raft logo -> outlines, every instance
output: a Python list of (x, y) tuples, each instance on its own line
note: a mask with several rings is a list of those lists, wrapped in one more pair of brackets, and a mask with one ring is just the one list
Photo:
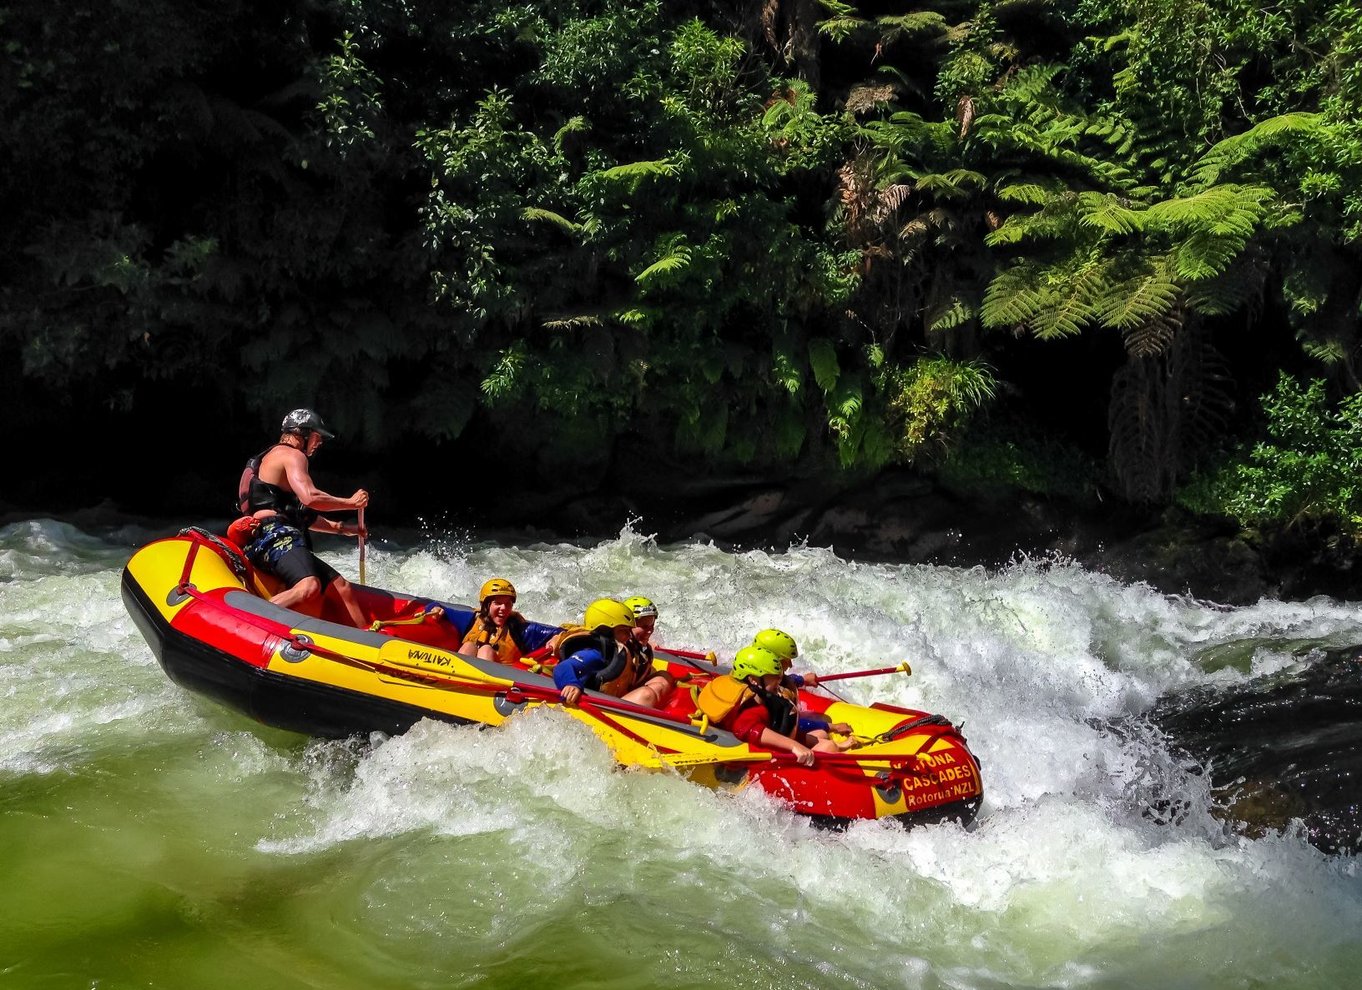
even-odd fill
[(910, 809), (917, 808), (926, 808), (947, 801), (958, 798), (974, 796), (980, 791), (972, 781), (966, 781), (952, 786), (936, 794), (906, 794), (905, 799), (905, 806)]
[(915, 791), (930, 788), (939, 788), (943, 785), (955, 781), (968, 782), (974, 777), (972, 767), (966, 764), (961, 764), (956, 766), (946, 766), (934, 771), (928, 776), (911, 775), (904, 778), (903, 783), (906, 790)]
[(445, 654), (430, 650), (426, 650), (409, 647), (407, 653), (407, 659), (423, 666), (432, 666), (448, 670), (453, 664), (453, 658)]

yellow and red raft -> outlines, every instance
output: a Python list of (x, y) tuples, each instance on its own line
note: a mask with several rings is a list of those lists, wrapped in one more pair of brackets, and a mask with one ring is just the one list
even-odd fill
[(979, 765), (958, 729), (942, 716), (880, 704), (856, 706), (819, 691), (801, 691), (801, 705), (850, 725), (861, 746), (844, 754), (819, 754), (814, 767), (798, 766), (789, 755), (750, 746), (700, 717), (693, 702), (699, 688), (725, 668), (689, 655), (659, 650), (657, 662), (681, 682), (667, 706), (660, 710), (638, 707), (598, 692), (586, 692), (577, 708), (561, 707), (551, 676), (532, 658), (514, 667), (457, 655), (459, 634), (449, 612), (466, 607), (354, 585), (370, 629), (349, 626), (339, 604), (328, 595), (317, 618), (272, 605), (270, 578), (253, 570), (232, 545), (200, 530), (191, 529), (142, 547), (129, 561), (122, 576), (122, 600), (168, 676), (180, 686), (207, 695), (270, 726), (333, 739), (376, 731), (399, 734), (423, 718), (495, 725), (523, 710), (544, 705), (558, 707), (589, 725), (624, 766), (674, 770), (707, 787), (755, 787), (826, 824), (890, 817), (908, 824), (973, 819), (983, 798)]

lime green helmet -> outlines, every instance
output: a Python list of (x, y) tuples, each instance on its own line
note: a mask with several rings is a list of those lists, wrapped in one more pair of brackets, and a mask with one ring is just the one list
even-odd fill
[(633, 628), (636, 624), (633, 610), (623, 603), (615, 599), (603, 598), (593, 602), (585, 608), (583, 624), (591, 630), (604, 626), (613, 628), (623, 626)]
[(750, 677), (760, 677), (782, 674), (781, 659), (769, 650), (757, 645), (750, 645), (738, 651), (735, 657), (732, 673), (735, 678), (745, 680)]
[(752, 645), (768, 650), (784, 661), (791, 661), (798, 656), (798, 649), (795, 639), (788, 634), (778, 629), (768, 628), (757, 633), (754, 637)]
[(655, 619), (658, 615), (658, 610), (655, 604), (648, 598), (641, 596), (634, 596), (624, 600), (624, 604), (632, 610), (636, 620), (651, 617)]

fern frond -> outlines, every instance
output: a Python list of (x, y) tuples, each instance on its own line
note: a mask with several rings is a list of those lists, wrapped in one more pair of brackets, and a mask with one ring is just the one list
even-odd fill
[(1046, 296), (1039, 282), (1039, 271), (1033, 264), (1019, 264), (1003, 271), (993, 278), (987, 287), (979, 313), (984, 326), (998, 328), (1017, 328), (1027, 325), (1031, 319), (1046, 304)]
[(938, 305), (929, 309), (923, 318), (930, 333), (940, 333), (961, 326), (976, 316), (975, 310), (968, 304), (957, 296), (950, 296)]
[(1128, 207), (1115, 195), (1108, 193), (1084, 192), (1078, 196), (1078, 207), (1080, 222), (1089, 227), (1113, 234), (1123, 235), (1135, 232), (1142, 228), (1143, 218), (1141, 213)]
[(906, 14), (876, 17), (875, 22), (884, 41), (892, 41), (905, 37), (914, 40), (939, 37), (947, 32), (950, 26), (945, 17), (937, 11), (914, 11)]
[(809, 361), (817, 384), (825, 393), (829, 393), (836, 387), (841, 371), (835, 347), (832, 341), (825, 338), (814, 338), (809, 341), (808, 348)]
[(1210, 148), (1193, 169), (1192, 177), (1198, 184), (1209, 185), (1218, 182), (1224, 171), (1264, 150), (1284, 135), (1295, 134), (1311, 135), (1321, 132), (1325, 126), (1322, 114), (1299, 112), (1285, 114), (1266, 119), (1243, 133), (1223, 140)]
[(669, 243), (663, 256), (642, 270), (635, 278), (636, 283), (644, 286), (665, 276), (680, 272), (689, 266), (692, 258), (692, 248), (681, 238), (676, 238)]
[(870, 28), (870, 22), (863, 18), (852, 16), (835, 16), (817, 23), (817, 28), (819, 32), (835, 41), (844, 41)]
[(1051, 340), (1078, 335), (1086, 325), (1098, 316), (1101, 297), (1107, 288), (1107, 263), (1101, 259), (1085, 263), (1075, 271), (1054, 272), (1047, 273), (1042, 298), (1042, 304), (1028, 322), (1034, 334), (1041, 340)]
[(603, 322), (599, 316), (594, 314), (581, 314), (542, 322), (542, 328), (557, 331), (566, 331), (589, 326), (601, 326)]
[(1173, 252), (1174, 267), (1179, 277), (1190, 282), (1212, 279), (1226, 271), (1244, 249), (1245, 238), (1217, 236), (1210, 233), (1198, 231), (1182, 241)]
[(1177, 331), (1181, 327), (1182, 321), (1178, 308), (1174, 308), (1163, 315), (1125, 329), (1121, 334), (1127, 353), (1133, 357), (1152, 357), (1163, 353), (1169, 348)]
[(563, 151), (564, 142), (569, 134), (585, 131), (589, 129), (590, 125), (586, 118), (579, 115), (571, 118), (554, 134), (553, 139), (554, 146), (561, 155)]
[(995, 194), (1001, 201), (1032, 205), (1039, 205), (1048, 201), (1052, 195), (1052, 189), (1042, 184), (1034, 182), (1018, 182), (1002, 186), (997, 189)]
[(1235, 235), (1246, 239), (1251, 236), (1265, 211), (1265, 205), (1277, 196), (1275, 191), (1267, 187), (1225, 184), (1212, 187), (1190, 196), (1172, 198), (1152, 205), (1146, 210), (1147, 228), (1162, 229), (1177, 233), (1202, 230), (1217, 236)]
[(626, 326), (645, 328), (649, 326), (658, 313), (654, 310), (643, 308), (631, 308), (614, 312), (610, 315), (615, 321)]
[(952, 198), (959, 198), (969, 195), (971, 191), (985, 188), (987, 184), (987, 177), (976, 171), (960, 168), (941, 173), (923, 175), (916, 183), (918, 190), (934, 192)]
[(595, 173), (598, 177), (611, 181), (625, 181), (637, 183), (645, 179), (656, 178), (672, 178), (681, 172), (680, 163), (669, 158), (658, 160), (640, 161), (618, 165)]
[(1236, 312), (1251, 304), (1261, 293), (1265, 277), (1265, 273), (1260, 265), (1242, 257), (1219, 276), (1193, 283), (1186, 288), (1184, 300), (1190, 311), (1209, 316), (1223, 316)]
[(799, 396), (803, 386), (803, 372), (795, 352), (789, 347), (788, 342), (783, 340), (778, 342), (772, 353), (772, 373), (776, 383), (793, 398)]
[(544, 221), (554, 224), (569, 234), (576, 234), (582, 231), (582, 226), (553, 211), (536, 207), (525, 207), (521, 213), (522, 218), (531, 221)]
[(1146, 270), (1124, 280), (1111, 287), (1101, 305), (1100, 318), (1103, 325), (1120, 330), (1129, 329), (1162, 317), (1168, 313), (1177, 301), (1179, 288), (1168, 268), (1166, 258), (1150, 266)]

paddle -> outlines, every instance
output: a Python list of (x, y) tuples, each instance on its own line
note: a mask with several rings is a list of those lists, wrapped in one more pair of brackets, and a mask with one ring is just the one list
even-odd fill
[[(797, 764), (795, 753), (783, 751), (750, 751), (730, 754), (718, 753), (656, 753), (651, 758), (639, 761), (641, 765), (651, 768), (673, 767), (678, 768), (736, 763), (760, 763)], [(817, 752), (812, 769), (822, 767), (855, 767), (884, 764), (891, 770), (900, 771), (910, 770), (916, 762), (915, 755), (901, 754), (858, 754)]]
[(820, 686), (825, 682), (855, 678), (896, 673), (903, 673), (911, 675), (911, 667), (906, 660), (896, 666), (835, 674), (817, 675), (817, 682)]
[(686, 659), (706, 661), (712, 663), (716, 662), (717, 658), (713, 650), (706, 653), (669, 647), (657, 647), (656, 652), (669, 654)]
[(365, 508), (361, 506), (358, 510), (358, 525), (359, 529), (358, 542), (359, 557), (358, 580), (361, 585), (366, 583), (366, 555), (367, 543), (365, 525)]
[[(490, 680), (471, 680), (401, 663), (389, 659), (372, 662), (320, 650), (313, 643), (310, 649), (345, 663), (378, 672), (383, 678), (385, 671), (409, 683), (414, 679), (428, 686), (452, 690), (469, 690), (503, 695), (511, 702), (532, 701), (556, 705), (562, 704), (557, 689), (517, 681), (507, 683)], [(638, 760), (639, 765), (651, 768), (676, 768), (733, 763), (765, 763), (792, 764), (797, 762), (796, 755), (787, 751), (737, 753), (654, 753), (651, 757)], [(578, 706), (589, 714), (643, 743), (649, 742), (607, 716), (605, 712), (646, 717), (650, 720), (670, 722), (689, 728), (694, 724), (685, 717), (612, 698), (584, 696), (578, 702)], [(916, 755), (886, 754), (816, 753), (814, 766), (853, 768), (868, 764), (885, 765), (892, 771), (908, 771), (916, 762)]]

